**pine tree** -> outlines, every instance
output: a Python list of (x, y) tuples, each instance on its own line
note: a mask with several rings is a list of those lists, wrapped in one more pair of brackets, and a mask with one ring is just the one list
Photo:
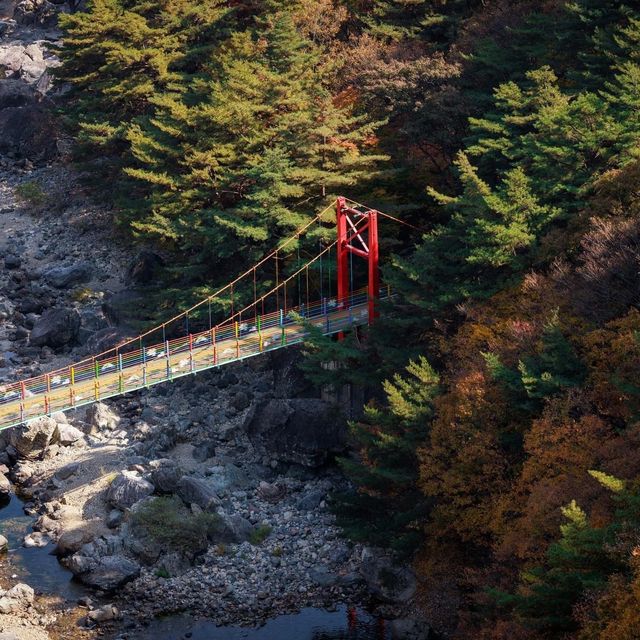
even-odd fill
[(359, 187), (374, 177), (376, 164), (385, 158), (367, 149), (368, 141), (378, 124), (351, 114), (349, 107), (336, 107), (324, 81), (320, 47), (297, 33), (291, 11), (277, 8), (255, 18), (255, 27), (234, 32), (190, 85), (154, 98), (155, 114), (146, 123), (130, 129), (129, 138), (136, 162), (125, 171), (138, 182), (139, 198), (126, 208), (129, 220), (136, 233), (164, 241), (185, 251), (192, 263), (204, 265), (226, 260), (245, 262), (263, 253), (264, 247), (290, 234), (308, 219), (309, 201), (327, 203), (347, 187)]
[(215, 32), (223, 18), (228, 15), (224, 0), (207, 0), (203, 3), (190, 0), (151, 2), (143, 0), (92, 0), (85, 11), (61, 16), (60, 23), (64, 37), (59, 53), (63, 66), (56, 72), (60, 79), (69, 83), (71, 90), (65, 98), (65, 115), (78, 130), (79, 148), (84, 159), (92, 161), (99, 152), (101, 168), (92, 167), (96, 175), (109, 183), (111, 195), (128, 150), (127, 133), (132, 124), (155, 111), (153, 102), (160, 93), (176, 86), (183, 80), (185, 70), (192, 69), (195, 60), (212, 49), (208, 41), (215, 38)]
[(462, 185), (462, 193), (455, 197), (446, 196), (431, 190), (431, 194), (452, 213), (448, 224), (440, 226), (426, 236), (409, 259), (395, 258), (394, 269), (388, 271), (387, 278), (408, 300), (423, 308), (434, 312), (472, 298), (490, 295), (513, 280), (527, 263), (530, 252), (535, 246), (543, 229), (560, 214), (558, 209), (542, 205), (532, 193), (530, 181), (520, 168), (509, 171), (497, 189), (493, 190), (480, 177), (465, 155), (460, 154), (456, 163)]
[(383, 408), (368, 405), (363, 421), (351, 425), (351, 430), (358, 453), (357, 459), (345, 458), (338, 461), (356, 487), (356, 492), (338, 496), (336, 510), (339, 524), (350, 538), (389, 548), (404, 556), (412, 555), (422, 537), (422, 523), (428, 511), (428, 501), (417, 488), (418, 467), (417, 450), (425, 441), (433, 411), (433, 402), (439, 392), (439, 377), (424, 356), (406, 366), (407, 376), (395, 375), (383, 384), (387, 405)]
[(436, 3), (429, 0), (375, 0), (365, 3), (354, 0), (349, 0), (347, 4), (353, 15), (361, 24), (361, 28), (374, 37), (388, 41), (401, 41), (420, 40), (441, 45), (452, 42), (456, 35), (461, 19), (469, 14), (476, 2), (466, 2), (462, 0), (446, 0)]

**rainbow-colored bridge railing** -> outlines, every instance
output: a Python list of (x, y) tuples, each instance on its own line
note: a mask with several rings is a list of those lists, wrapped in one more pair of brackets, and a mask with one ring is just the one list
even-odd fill
[[(310, 326), (318, 328), (326, 335), (332, 335), (369, 322), (369, 298), (367, 289), (361, 289), (343, 299), (331, 298), (278, 311), (243, 322), (234, 321), (182, 337), (123, 352), (115, 348), (105, 357), (97, 357), (25, 380), (0, 387), (0, 430), (55, 412), (70, 410), (109, 398), (254, 356), (301, 342), (308, 336)], [(380, 290), (380, 300), (390, 297), (390, 290), (385, 287)]]

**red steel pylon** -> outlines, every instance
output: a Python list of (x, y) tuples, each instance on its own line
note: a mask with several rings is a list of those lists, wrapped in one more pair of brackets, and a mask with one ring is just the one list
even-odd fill
[[(349, 254), (356, 255), (368, 261), (368, 320), (371, 325), (379, 315), (377, 302), (380, 294), (379, 255), (378, 224), (378, 212), (374, 210), (359, 211), (351, 207), (347, 206), (345, 198), (339, 197), (336, 202), (337, 232), (337, 270), (338, 298), (339, 304), (348, 303), (350, 293), (350, 267)], [(367, 218), (366, 223), (358, 225), (362, 216)]]

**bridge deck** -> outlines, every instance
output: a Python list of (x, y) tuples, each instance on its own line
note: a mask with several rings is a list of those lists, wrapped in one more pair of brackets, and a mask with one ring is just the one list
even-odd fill
[(333, 300), (292, 309), (286, 314), (278, 312), (266, 316), (256, 323), (234, 323), (102, 359), (87, 360), (74, 366), (0, 388), (0, 430), (58, 411), (65, 411), (185, 376), (302, 342), (309, 333), (307, 325), (319, 327), (325, 335), (334, 334), (354, 326), (367, 324), (369, 320), (367, 291), (351, 295), (348, 307), (339, 308)]

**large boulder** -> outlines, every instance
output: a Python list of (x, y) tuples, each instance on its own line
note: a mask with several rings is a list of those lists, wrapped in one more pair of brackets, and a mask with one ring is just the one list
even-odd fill
[(107, 351), (131, 338), (133, 334), (121, 328), (115, 327), (107, 327), (96, 331), (86, 340), (84, 345), (85, 349), (88, 354), (101, 353)]
[(249, 521), (238, 514), (227, 515), (225, 514), (221, 514), (221, 521), (216, 536), (216, 540), (220, 542), (233, 543), (241, 543), (251, 539), (255, 531), (253, 526)]
[(34, 459), (41, 458), (49, 446), (59, 441), (59, 433), (58, 426), (55, 420), (48, 416), (44, 416), (29, 421), (12, 429), (10, 435), (10, 443), (16, 451), (19, 458)]
[(35, 595), (33, 588), (26, 584), (22, 583), (18, 583), (4, 593), (0, 599), (0, 614), (6, 614), (15, 613), (26, 610), (33, 604)]
[(106, 499), (112, 506), (123, 510), (131, 507), (140, 500), (149, 496), (153, 493), (154, 489), (153, 485), (133, 471), (121, 471), (114, 479), (110, 485), (107, 492)]
[(4, 79), (0, 81), (0, 110), (12, 107), (21, 107), (35, 103), (35, 97), (32, 89), (22, 81), (15, 79)]
[(20, 24), (32, 26), (49, 27), (54, 26), (57, 22), (57, 15), (59, 11), (56, 5), (59, 4), (45, 0), (20, 0), (16, 5), (13, 16), (16, 21)]
[(346, 420), (337, 407), (319, 399), (311, 398), (299, 399), (272, 399), (252, 406), (245, 421), (245, 428), (253, 445), (263, 449), (271, 456), (279, 461), (291, 462), (314, 468), (325, 463), (329, 458), (345, 450), (347, 433)]
[(149, 250), (142, 250), (136, 256), (129, 266), (127, 272), (127, 280), (133, 284), (142, 285), (150, 283), (157, 277), (158, 273), (164, 265), (164, 259), (154, 252)]
[(78, 313), (75, 309), (55, 308), (47, 311), (36, 321), (30, 335), (30, 343), (35, 346), (47, 346), (55, 348), (61, 347), (73, 342), (77, 337), (80, 325), (80, 317)]
[(56, 288), (61, 289), (68, 288), (77, 284), (88, 282), (91, 280), (93, 273), (93, 268), (89, 263), (81, 262), (70, 266), (52, 268), (44, 274), (44, 278), (48, 284)]
[(11, 494), (11, 484), (8, 478), (4, 474), (0, 473), (0, 499), (7, 497)]
[(153, 470), (151, 473), (151, 480), (157, 493), (172, 494), (177, 490), (180, 480), (183, 474), (180, 468), (174, 464), (170, 463), (166, 463)]
[(139, 319), (141, 305), (144, 297), (142, 291), (128, 290), (124, 290), (113, 294), (103, 302), (102, 309), (109, 322), (114, 325), (125, 325), (131, 322)]
[(195, 504), (204, 510), (212, 512), (222, 503), (212, 483), (205, 480), (189, 476), (183, 476), (180, 480), (178, 486), (178, 494), (187, 505)]
[(140, 566), (132, 560), (122, 555), (103, 556), (95, 563), (88, 563), (90, 567), (88, 571), (80, 573), (79, 578), (83, 583), (93, 587), (107, 591), (111, 591), (136, 578), (140, 572)]
[(56, 124), (50, 109), (41, 104), (18, 107), (11, 107), (0, 110), (0, 153), (9, 153), (21, 158), (26, 158), (35, 162), (44, 162), (54, 159), (58, 154), (56, 130)]
[(397, 604), (406, 603), (415, 595), (417, 584), (414, 573), (408, 567), (396, 565), (391, 558), (370, 548), (364, 548), (361, 557), (360, 572), (370, 591), (375, 597), (385, 602)]
[(88, 425), (90, 432), (106, 430), (113, 430), (117, 428), (121, 419), (110, 407), (103, 403), (99, 402), (89, 406), (86, 411), (85, 416), (85, 423)]

